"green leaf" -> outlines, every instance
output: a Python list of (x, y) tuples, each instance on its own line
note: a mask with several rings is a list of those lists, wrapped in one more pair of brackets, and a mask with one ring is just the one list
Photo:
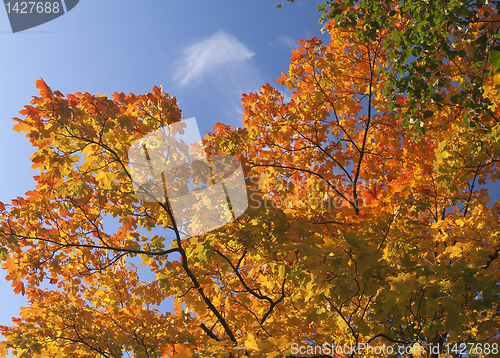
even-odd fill
[(285, 278), (287, 270), (287, 266), (285, 265), (281, 265), (279, 268), (279, 277), (281, 278)]
[(7, 242), (14, 246), (15, 247), (19, 247), (19, 245), (17, 237), (13, 235), (9, 235), (7, 239)]
[(159, 280), (159, 282), (160, 288), (164, 289), (166, 291), (170, 289), (169, 276), (166, 274), (162, 272), (161, 272), (156, 275), (157, 280)]
[(0, 247), (0, 261), (2, 261), (6, 259), (8, 255), (8, 253), (7, 249), (6, 249), (2, 247)]
[(208, 245), (204, 244), (200, 244), (199, 246), (198, 244), (195, 250), (195, 251), (201, 261), (206, 262), (209, 258), (213, 256), (214, 250), (213, 252), (213, 248)]
[(495, 70), (500, 70), (500, 52), (497, 50), (492, 50), (489, 55), (489, 61)]
[(140, 263), (144, 266), (148, 266), (152, 261), (152, 257), (148, 255), (143, 254), (139, 254), (139, 256), (142, 260), (142, 263)]

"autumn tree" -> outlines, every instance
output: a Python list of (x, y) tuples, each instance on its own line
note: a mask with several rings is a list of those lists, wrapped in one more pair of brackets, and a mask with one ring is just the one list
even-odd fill
[[(51, 89), (41, 80), (36, 83), (41, 93), (22, 112), (13, 129), (24, 132), (37, 149), (31, 160), (40, 173), (36, 178), (36, 189), (1, 207), (1, 256), (15, 292), (27, 296), (29, 303), (10, 327), (2, 327), (1, 353), (11, 349), (18, 357), (122, 357), (129, 351), (134, 357), (301, 357), (305, 356), (372, 357), (384, 354), (342, 349), (361, 344), (394, 348), (393, 356), (417, 355), (419, 346), (424, 347), (423, 356), (436, 356), (429, 343), (473, 343), (477, 357), (493, 356), (498, 353), (499, 303), (500, 202), (490, 202), (486, 184), (499, 178), (500, 138), (498, 76), (490, 62), (482, 84), (489, 111), (477, 111), (485, 127), (472, 130), (462, 122), (464, 108), (451, 102), (461, 90), (461, 74), (475, 71), (464, 56), (438, 66), (449, 78), (440, 91), (441, 101), (417, 108), (421, 112), (432, 109), (432, 115), (419, 117), (417, 126), (426, 129), (417, 136), (405, 126), (404, 110), (415, 106), (408, 92), (387, 95), (388, 65), (391, 59), (386, 47), (394, 29), (381, 26), (367, 39), (355, 31), (365, 23), (359, 18), (348, 27), (331, 20), (325, 26), (331, 40), (326, 44), (316, 38), (303, 41), (293, 53), (289, 70), (277, 80), (293, 92), (289, 102), (278, 89), (266, 83), (259, 92), (243, 95), (244, 128), (233, 128), (219, 123), (203, 141), (210, 158), (237, 158), (228, 165), (243, 163), (248, 196), (248, 209), (231, 222), (209, 232), (189, 233), (174, 217), (171, 190), (164, 190), (165, 201), (149, 190), (138, 196), (131, 169), (130, 148), (151, 132), (184, 121), (175, 99), (156, 87), (147, 95), (116, 94), (112, 97), (82, 93), (64, 95)], [(181, 172), (193, 180), (175, 181), (174, 192), (188, 189), (192, 183), (209, 188), (207, 169), (202, 165)], [(139, 256), (157, 278), (144, 283), (128, 258)], [(160, 312), (155, 306), (173, 296), (175, 312)], [(407, 20), (394, 13), (393, 28), (404, 29)], [(114, 216), (120, 228), (110, 231), (104, 223)], [(204, 208), (194, 202), (193, 215), (201, 215)], [(162, 229), (161, 235), (146, 233), (153, 228)], [(458, 357), (457, 351), (441, 351)], [(213, 181), (228, 180), (224, 174)], [(397, 347), (409, 348), (399, 355)], [(496, 16), (493, 9), (483, 16)]]
[[(488, 125), (481, 121), (481, 113), (486, 112), (491, 117), (489, 107), (493, 104), (483, 87), (485, 80), (494, 75), (493, 69), (500, 70), (500, 53), (498, 28), (500, 24), (498, 13), (500, 9), (500, 1), (458, 1), (424, 0), (382, 1), (376, 0), (347, 1), (327, 0), (317, 8), (321, 15), (320, 24), (332, 18), (336, 25), (343, 28), (352, 27), (360, 38), (367, 41), (375, 39), (379, 30), (384, 29), (388, 31), (383, 43), (388, 61), (382, 70), (388, 79), (384, 93), (389, 97), (390, 106), (403, 117), (403, 124), (412, 126), (420, 132), (425, 131), (419, 125), (420, 120), (433, 116), (433, 109), (419, 110), (430, 104), (441, 106), (450, 105), (461, 109), (462, 119), (471, 127)], [(461, 70), (456, 88), (452, 97), (446, 98), (442, 94), (457, 75), (443, 70), (442, 63), (450, 63)], [(398, 95), (405, 95), (408, 99), (406, 106), (400, 110), (401, 105), (397, 100)], [(352, 26), (361, 20), (362, 26)]]

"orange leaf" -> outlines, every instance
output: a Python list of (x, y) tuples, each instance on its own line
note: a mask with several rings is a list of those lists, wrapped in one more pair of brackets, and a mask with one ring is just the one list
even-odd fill
[(172, 358), (189, 358), (193, 356), (193, 352), (188, 346), (179, 344), (175, 344), (175, 355), (172, 356)]
[(21, 294), (23, 295), (25, 294), (24, 285), (22, 281), (19, 281), (15, 284), (14, 289), (15, 294), (23, 293)]
[(13, 127), (13, 129), (17, 132), (26, 132), (30, 127), (30, 125), (25, 121), (18, 118), (12, 118), (17, 122)]
[(41, 79), (36, 81), (36, 87), (40, 90), (40, 94), (43, 96), (46, 96), (52, 93), (51, 89), (47, 86), (43, 79)]

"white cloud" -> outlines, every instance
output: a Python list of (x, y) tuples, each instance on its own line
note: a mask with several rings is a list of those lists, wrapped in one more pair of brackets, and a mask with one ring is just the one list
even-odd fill
[(288, 47), (293, 50), (294, 48), (295, 50), (298, 46), (298, 42), (293, 40), (289, 37), (285, 35), (286, 36), (281, 36), (278, 40), (278, 42), (280, 42), (284, 45)]
[(281, 89), (280, 92), (284, 99), (285, 104), (286, 103), (289, 103), (293, 97), (293, 92), (291, 90), (287, 89)]
[(232, 125), (241, 125), (243, 111), (241, 105), (242, 93), (258, 92), (261, 85), (266, 83), (255, 64), (254, 52), (233, 36), (223, 31), (220, 31), (210, 36), (181, 50), (181, 56), (173, 68), (173, 79), (179, 90), (178, 95), (190, 101), (195, 99), (197, 106), (191, 108), (185, 107), (186, 113), (190, 113), (197, 118), (203, 116), (213, 123), (220, 122)]
[(183, 87), (200, 80), (206, 75), (215, 69), (223, 65), (232, 64), (241, 64), (256, 54), (248, 48), (233, 36), (223, 31), (219, 31), (213, 35), (182, 50), (182, 58), (177, 62), (173, 80)]

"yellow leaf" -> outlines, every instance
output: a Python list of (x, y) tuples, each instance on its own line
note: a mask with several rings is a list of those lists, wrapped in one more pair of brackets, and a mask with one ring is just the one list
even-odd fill
[(450, 258), (453, 258), (461, 256), (462, 252), (462, 249), (457, 245), (458, 246), (453, 246), (450, 250)]
[(193, 356), (193, 352), (188, 346), (179, 344), (175, 344), (175, 348), (176, 354), (171, 357), (174, 358), (189, 358)]
[(14, 120), (18, 122), (13, 127), (14, 130), (19, 133), (20, 132), (26, 132), (30, 127), (31, 126), (24, 121), (18, 118), (13, 118)]
[(259, 349), (259, 347), (253, 334), (251, 333), (249, 333), (245, 342), (245, 347), (250, 350), (254, 350), (258, 351)]
[(113, 174), (109, 172), (103, 171), (102, 171), (96, 176), (96, 180), (99, 181), (104, 189), (112, 189), (111, 184), (110, 184), (112, 180), (113, 176)]
[(415, 343), (412, 347), (412, 352), (410, 353), (414, 356), (412, 357), (421, 357), (425, 351), (423, 346), (418, 343)]

